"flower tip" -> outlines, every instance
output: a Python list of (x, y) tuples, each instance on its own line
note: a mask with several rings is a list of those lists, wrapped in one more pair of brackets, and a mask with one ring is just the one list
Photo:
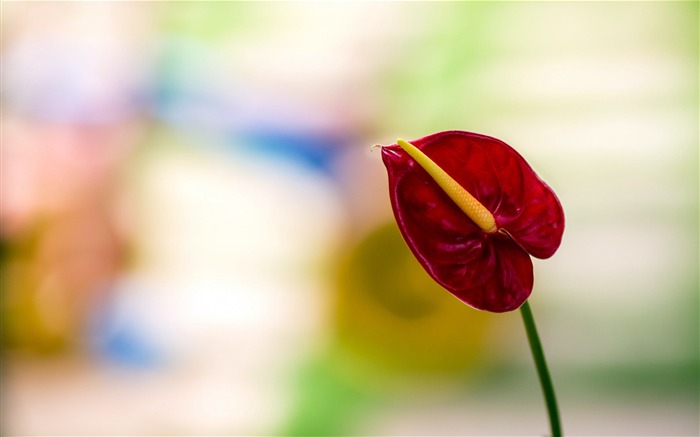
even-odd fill
[(401, 138), (399, 138), (396, 140), (396, 144), (400, 146), (402, 149), (406, 150), (407, 146), (409, 148), (414, 146), (410, 143)]
[(370, 150), (373, 151), (376, 149), (380, 149), (384, 147), (383, 145), (379, 144), (375, 144), (371, 146)]

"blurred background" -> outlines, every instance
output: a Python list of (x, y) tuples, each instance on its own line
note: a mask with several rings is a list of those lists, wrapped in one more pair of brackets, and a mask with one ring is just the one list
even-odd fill
[(565, 433), (572, 435), (697, 435), (699, 429), (698, 2), (247, 3), (173, 2), (2, 2), (0, 187), (2, 388), (1, 431), (9, 435), (539, 435), (549, 433), (545, 408), (518, 312), (496, 315), (473, 311), (433, 284), (410, 255), (393, 222), (381, 156), (369, 147), (457, 128), (495, 136), (514, 146), (558, 194), (566, 212), (567, 228), (560, 251), (548, 261), (535, 261), (535, 289), (531, 300), (558, 394)]

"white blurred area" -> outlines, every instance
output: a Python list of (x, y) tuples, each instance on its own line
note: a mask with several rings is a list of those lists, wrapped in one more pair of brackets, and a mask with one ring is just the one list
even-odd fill
[[(2, 240), (2, 432), (8, 435), (305, 435), (314, 430), (323, 435), (541, 435), (547, 432), (545, 411), (517, 313), (487, 319), (485, 332), (513, 332), (483, 339), (483, 362), (436, 376), (407, 367), (386, 378), (373, 355), (339, 360), (332, 352), (346, 347), (337, 332), (343, 312), (336, 271), (373, 230), (392, 220), (383, 165), (370, 146), (448, 129), (465, 129), (499, 137), (519, 150), (561, 198), (568, 224), (560, 251), (550, 260), (536, 261), (533, 306), (559, 395), (565, 432), (571, 435), (693, 435), (698, 430), (698, 7), (689, 3), (374, 3), (6, 2), (2, 3), (2, 101), (0, 155), (0, 236)], [(354, 316), (356, 326), (388, 320), (377, 338), (397, 334), (396, 345), (407, 340), (389, 328), (396, 316), (370, 299), (377, 307)], [(482, 332), (451, 332), (454, 337), (482, 336)], [(435, 333), (436, 345), (451, 337), (443, 331)], [(384, 264), (400, 258), (400, 254), (386, 253)]]

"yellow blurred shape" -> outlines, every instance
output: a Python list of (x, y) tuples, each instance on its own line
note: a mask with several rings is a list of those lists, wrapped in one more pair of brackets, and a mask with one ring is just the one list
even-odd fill
[(475, 310), (463, 304), (432, 280), (419, 264), (404, 242), (396, 225), (391, 223), (374, 230), (349, 251), (339, 270), (336, 304), (334, 310), (336, 331), (342, 345), (382, 368), (394, 371), (419, 372), (457, 372), (473, 369), (487, 349), (484, 341), (489, 327), (494, 321), (494, 315)]

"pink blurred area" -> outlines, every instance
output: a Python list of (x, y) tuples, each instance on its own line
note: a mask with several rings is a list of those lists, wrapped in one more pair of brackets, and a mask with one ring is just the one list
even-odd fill
[(682, 5), (453, 3), (177, 2), (3, 2), (1, 43), (0, 240), (2, 375), (1, 432), (13, 435), (543, 435), (547, 420), (517, 312), (497, 316), (469, 309), (434, 284), (412, 258), (393, 222), (384, 167), (370, 145), (460, 128), (501, 137), (518, 149), (561, 196), (568, 227), (560, 253), (546, 264), (536, 264), (533, 303), (556, 382), (560, 383), (565, 428), (581, 435), (689, 434), (697, 426), (696, 315), (687, 311), (696, 300), (697, 195), (682, 189), (697, 178), (694, 123), (697, 62), (686, 44), (686, 32), (698, 28)]
[[(115, 36), (110, 28), (93, 29), (85, 34), (68, 29), (84, 29), (86, 23), (109, 11), (95, 8), (92, 14), (85, 8), (70, 7), (65, 11), (58, 5), (6, 5), (3, 9), (3, 80), (2, 147), (0, 151), (0, 216), (4, 249), (3, 276), (5, 307), (4, 340), (9, 347), (39, 351), (55, 351), (76, 346), (84, 332), (91, 311), (108, 293), (113, 282), (123, 271), (129, 246), (127, 211), (119, 181), (121, 172), (142, 139), (144, 128), (141, 109), (128, 102), (136, 77), (127, 69), (129, 42)], [(129, 18), (120, 8), (116, 8), (115, 22)], [(52, 18), (65, 13), (66, 23), (59, 24)]]

